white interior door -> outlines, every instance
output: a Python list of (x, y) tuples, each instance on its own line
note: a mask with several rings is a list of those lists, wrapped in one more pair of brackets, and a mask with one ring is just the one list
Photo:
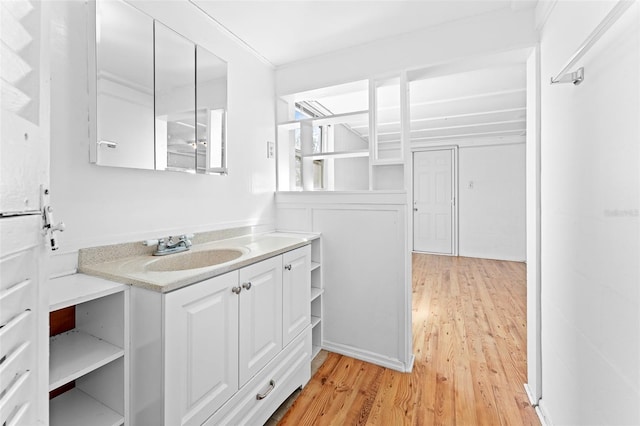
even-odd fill
[(42, 231), (41, 187), (49, 188), (50, 49), (49, 44), (50, 2), (25, 0), (18, 2), (0, 2), (0, 36), (3, 58), (0, 73), (2, 80), (2, 95), (0, 99), (0, 206), (0, 425), (23, 425), (48, 424), (49, 356), (49, 301), (45, 283), (48, 255)]
[(454, 254), (454, 209), (455, 205), (454, 194), (454, 148), (415, 152), (413, 158), (413, 207), (414, 233), (413, 238), (415, 251), (445, 254)]

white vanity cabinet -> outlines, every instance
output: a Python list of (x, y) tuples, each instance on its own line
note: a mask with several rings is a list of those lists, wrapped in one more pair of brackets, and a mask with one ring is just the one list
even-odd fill
[(240, 281), (241, 285), (239, 289), (240, 314), (239, 321), (239, 371), (240, 387), (244, 384), (269, 362), (282, 348), (282, 314), (283, 302), (282, 269), (282, 255), (249, 266), (240, 270)]
[(284, 253), (282, 257), (283, 263), (283, 333), (283, 344), (285, 345), (292, 341), (301, 331), (311, 323), (311, 313), (309, 301), (311, 296), (310, 257), (310, 248), (308, 246), (303, 248)]
[(235, 271), (165, 295), (165, 308), (164, 367), (166, 398), (164, 418), (166, 425), (191, 424), (200, 424), (208, 417), (206, 413), (211, 412), (228, 400), (238, 390), (238, 295), (230, 290), (238, 286), (238, 272)]
[(132, 424), (177, 425), (232, 424), (262, 424), (293, 390), (305, 384), (310, 376), (311, 336), (309, 304), (310, 246), (305, 246), (225, 274), (165, 294), (136, 287), (132, 287)]

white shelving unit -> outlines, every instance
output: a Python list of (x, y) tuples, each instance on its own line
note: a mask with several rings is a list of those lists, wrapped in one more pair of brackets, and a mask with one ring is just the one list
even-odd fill
[(50, 368), (49, 391), (74, 382), (73, 388), (50, 400), (50, 425), (73, 425), (114, 426), (128, 424), (128, 385), (129, 311), (128, 286), (81, 274), (76, 274), (49, 280), (50, 312), (75, 306), (75, 329), (50, 337)]
[(55, 425), (106, 425), (115, 426), (122, 425), (124, 419), (122, 415), (106, 406), (79, 389), (75, 388), (55, 398), (50, 403), (50, 424)]
[(284, 96), (278, 112), (278, 154), (277, 167), (279, 192), (301, 189), (305, 191), (390, 190), (406, 190), (405, 174), (409, 172), (405, 165), (411, 161), (409, 143), (411, 138), (408, 81), (406, 72), (397, 75), (312, 90)]
[(75, 329), (50, 338), (50, 391), (55, 389), (92, 371), (124, 355), (124, 349), (82, 331)]
[(312, 338), (312, 358), (316, 356), (322, 347), (323, 337), (322, 329), (323, 307), (323, 297), (324, 291), (322, 271), (322, 252), (321, 239), (319, 236), (311, 242), (311, 296), (310, 300), (311, 306)]

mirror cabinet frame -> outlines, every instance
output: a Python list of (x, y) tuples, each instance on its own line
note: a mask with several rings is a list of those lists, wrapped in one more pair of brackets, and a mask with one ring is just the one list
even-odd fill
[[(89, 161), (95, 165), (143, 169), (181, 171), (190, 173), (228, 175), (227, 154), (228, 64), (212, 52), (188, 39), (174, 29), (159, 21), (124, 0), (94, 0), (88, 2), (88, 44), (89, 116)], [(152, 131), (137, 128), (131, 132), (145, 140), (148, 134), (148, 144), (137, 150), (151, 153), (141, 160), (125, 159), (119, 163), (108, 156), (110, 150), (117, 149), (121, 142), (110, 138), (101, 139), (100, 129), (99, 79), (101, 75), (98, 62), (101, 25), (99, 6), (103, 2), (121, 5), (130, 8), (152, 24), (150, 37), (153, 42), (149, 47), (152, 59), (152, 92), (141, 95), (144, 99), (147, 95), (153, 98), (153, 121), (145, 126), (151, 125)], [(174, 115), (182, 117), (171, 122), (169, 116), (175, 112), (167, 112), (159, 119), (158, 112), (167, 107), (159, 108), (158, 80), (167, 81), (166, 77), (159, 78), (158, 73), (163, 71), (158, 68), (157, 57), (158, 53), (157, 36), (158, 28), (165, 28), (188, 43), (193, 61), (192, 69), (193, 104), (186, 110), (183, 102), (183, 112), (176, 111)], [(183, 156), (189, 157), (189, 151), (193, 148), (193, 166), (172, 165), (169, 159), (169, 142), (172, 136), (168, 128), (175, 128), (180, 126), (193, 128), (194, 137), (183, 141), (179, 135), (174, 137), (173, 149), (184, 152)], [(210, 81), (202, 77), (210, 74), (214, 78)], [(101, 164), (101, 155), (106, 157)], [(136, 88), (141, 84), (131, 84)], [(187, 117), (191, 112), (194, 117)], [(153, 158), (145, 158), (150, 154)]]

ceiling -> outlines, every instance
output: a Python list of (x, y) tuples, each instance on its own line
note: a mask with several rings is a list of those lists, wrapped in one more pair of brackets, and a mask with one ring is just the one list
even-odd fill
[(418, 30), (504, 9), (516, 10), (535, 6), (537, 0), (419, 0), (407, 1), (399, 0), (303, 1), (299, 0), (279, 1), (264, 0), (250, 1), (189, 0), (247, 45), (262, 58), (276, 67), (335, 51)]
[[(536, 0), (447, 0), (379, 1), (373, 0), (317, 1), (242, 1), (190, 0), (265, 60), (277, 67), (305, 59), (446, 23), (502, 10), (515, 11), (536, 6)], [(472, 138), (522, 136), (526, 127), (526, 84), (525, 57), (521, 52), (509, 52), (479, 59), (468, 58), (463, 63), (438, 66), (412, 71), (410, 76), (410, 137), (413, 142), (427, 143)], [(319, 105), (330, 114), (346, 114), (342, 123), (368, 144), (368, 81), (359, 81), (287, 96), (287, 102), (305, 102)], [(391, 81), (389, 86), (378, 91), (378, 142), (393, 147), (400, 142), (399, 90), (398, 81)]]

